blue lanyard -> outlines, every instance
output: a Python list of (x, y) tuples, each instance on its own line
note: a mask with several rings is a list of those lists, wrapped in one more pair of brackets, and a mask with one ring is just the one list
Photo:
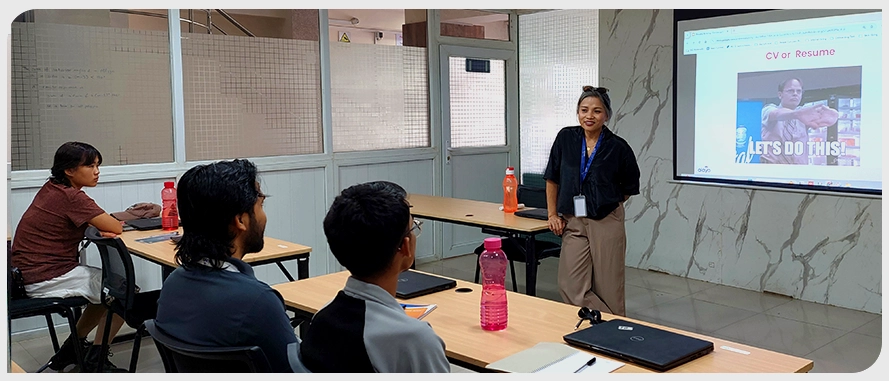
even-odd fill
[(581, 163), (581, 183), (583, 183), (588, 172), (596, 152), (599, 147), (601, 143), (603, 131), (601, 131), (596, 144), (592, 152), (589, 157), (589, 161), (587, 161), (586, 152), (587, 145), (586, 144), (586, 139), (584, 136), (582, 140)]

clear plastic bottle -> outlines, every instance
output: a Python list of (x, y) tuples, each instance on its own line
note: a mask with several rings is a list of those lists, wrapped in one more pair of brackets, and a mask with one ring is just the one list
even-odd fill
[(161, 221), (163, 230), (177, 230), (179, 223), (177, 204), (176, 188), (173, 181), (164, 182), (164, 188), (161, 192), (162, 206)]
[(517, 209), (518, 205), (517, 196), (518, 181), (514, 175), (514, 167), (507, 167), (506, 171), (506, 175), (503, 181), (503, 192), (504, 196), (503, 201), (503, 211), (506, 213), (514, 213)]
[(480, 304), (480, 322), (482, 329), (489, 331), (498, 331), (507, 328), (508, 312), (507, 295), (505, 287), (505, 279), (508, 262), (507, 256), (501, 249), (501, 238), (485, 238), (484, 243), (485, 250), (479, 256), (482, 284), (482, 292)]

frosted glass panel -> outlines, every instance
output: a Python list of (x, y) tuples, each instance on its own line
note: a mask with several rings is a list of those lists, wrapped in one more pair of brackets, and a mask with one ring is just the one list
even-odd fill
[[(51, 167), (55, 150), (66, 141), (81, 141), (90, 143), (102, 153), (105, 165), (173, 162), (169, 39), (164, 31), (141, 31), (117, 28), (46, 23), (25, 23), (13, 22), (11, 30), (11, 158), (12, 170), (46, 169)], [(109, 12), (95, 11), (107, 23)]]
[(186, 160), (213, 160), (240, 157), (254, 157), (323, 153), (322, 141), (320, 89), (320, 53), (317, 41), (194, 33), (182, 33), (183, 75), (185, 107)]
[(544, 173), (552, 143), (562, 127), (578, 125), (576, 107), (584, 85), (596, 86), (598, 82), (598, 11), (577, 9), (542, 12), (520, 16), (519, 41), (520, 100), (521, 166), (524, 173)]
[(466, 57), (449, 57), (451, 148), (468, 147), (504, 146), (506, 142), (505, 115), (506, 110), (505, 83), (505, 61), (492, 59), (490, 63), (490, 72), (468, 72)]
[(336, 152), (428, 147), (430, 143), (429, 133), (428, 88), (426, 48), (382, 45), (331, 43), (330, 48), (333, 147)]

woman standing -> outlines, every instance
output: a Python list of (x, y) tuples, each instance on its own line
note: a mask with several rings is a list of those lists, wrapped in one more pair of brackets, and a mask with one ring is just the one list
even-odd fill
[[(83, 239), (88, 225), (92, 225), (101, 231), (103, 236), (113, 237), (122, 232), (121, 223), (98, 206), (95, 201), (82, 191), (82, 187), (93, 187), (97, 185), (102, 157), (96, 148), (87, 143), (69, 142), (59, 147), (55, 154), (50, 178), (39, 190), (17, 226), (13, 239), (11, 263), (22, 271), (27, 296), (41, 298), (82, 296), (90, 302), (79, 319), (76, 327), (79, 340), (72, 341), (70, 337), (50, 360), (49, 367), (58, 371), (76, 362), (74, 345), (80, 345), (87, 349), (83, 372), (94, 372), (100, 361), (105, 361), (104, 370), (110, 372), (119, 370), (107, 359), (99, 359), (100, 344), (90, 346), (86, 341), (87, 334), (98, 326), (105, 327), (106, 309), (100, 304), (102, 269), (79, 263), (78, 245)], [(111, 337), (115, 335), (125, 321), (117, 315), (113, 315)], [(97, 329), (95, 343), (101, 343), (104, 335), (103, 329)]]
[(562, 237), (558, 282), (561, 296), (566, 303), (590, 308), (625, 317), (625, 270), (626, 238), (623, 203), (631, 196), (638, 194), (640, 173), (633, 150), (626, 141), (609, 130), (606, 125), (612, 114), (610, 99), (605, 88), (585, 86), (578, 102), (577, 111), (579, 126), (565, 127), (558, 134), (553, 144), (545, 173), (548, 223), (551, 230)]

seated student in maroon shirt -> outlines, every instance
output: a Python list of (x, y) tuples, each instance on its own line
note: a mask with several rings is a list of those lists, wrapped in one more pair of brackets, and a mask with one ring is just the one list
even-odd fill
[[(73, 341), (70, 337), (50, 360), (49, 368), (58, 371), (69, 365), (76, 363), (74, 345), (83, 345), (86, 355), (83, 372), (92, 372), (98, 367), (99, 345), (89, 345), (85, 338), (96, 326), (105, 327), (106, 310), (100, 304), (102, 269), (79, 263), (78, 245), (82, 240), (89, 224), (99, 229), (103, 235), (112, 237), (123, 232), (121, 223), (102, 209), (81, 188), (97, 186), (102, 157), (98, 150), (89, 144), (78, 142), (68, 142), (59, 147), (55, 154), (50, 178), (39, 190), (17, 226), (13, 239), (11, 263), (21, 270), (27, 296), (32, 297), (67, 297), (82, 296), (91, 302), (77, 322), (78, 340)], [(119, 316), (113, 315), (111, 334), (112, 339), (124, 322)], [(104, 365), (105, 371), (120, 371), (106, 357)], [(104, 336), (104, 329), (97, 329), (94, 343), (101, 343)]]

